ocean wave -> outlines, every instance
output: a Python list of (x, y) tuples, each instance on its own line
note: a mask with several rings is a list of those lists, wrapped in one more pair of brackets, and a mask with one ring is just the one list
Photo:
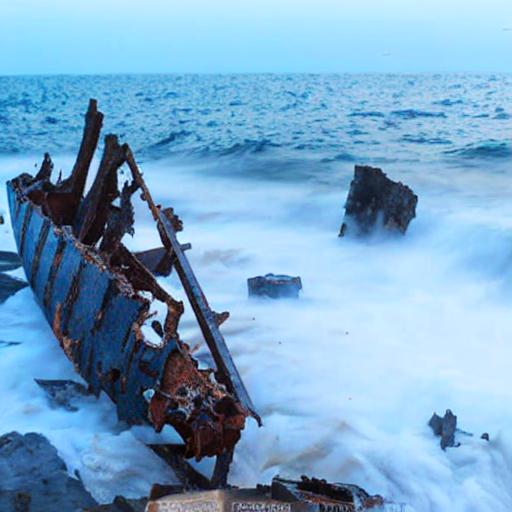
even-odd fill
[(354, 162), (357, 160), (355, 156), (347, 152), (342, 152), (332, 157), (326, 157), (322, 159), (321, 158), (321, 163), (325, 163), (338, 162), (342, 161), (345, 162)]
[(191, 135), (193, 133), (185, 130), (181, 130), (176, 132), (171, 132), (168, 137), (166, 137), (149, 146), (149, 148), (160, 147), (165, 146), (176, 141), (177, 140), (182, 139)]
[(354, 136), (367, 135), (368, 133), (367, 131), (361, 130), (356, 128), (354, 129), (348, 130), (346, 133), (349, 135)]
[(421, 135), (414, 135), (404, 134), (400, 139), (401, 142), (430, 145), (448, 145), (452, 143), (450, 140), (442, 138), (436, 137), (428, 137)]
[(446, 99), (435, 101), (433, 103), (434, 105), (447, 106), (452, 106), (464, 103), (462, 99), (454, 99), (446, 98)]
[(242, 142), (238, 142), (229, 147), (221, 149), (217, 151), (220, 156), (236, 155), (241, 154), (253, 154), (262, 153), (272, 148), (277, 148), (282, 145), (273, 142), (269, 139), (264, 138), (264, 139), (255, 140), (251, 139), (246, 139)]
[(351, 113), (350, 113), (348, 117), (354, 117), (373, 118), (380, 118), (384, 117), (384, 113), (383, 113), (379, 111), (355, 111)]
[(11, 96), (5, 99), (0, 99), (0, 109), (5, 109), (9, 108), (14, 109), (19, 109), (27, 113), (28, 113), (34, 108), (34, 104), (30, 98), (24, 95), (19, 99), (15, 97)]
[(478, 143), (469, 144), (460, 148), (445, 151), (444, 153), (451, 156), (454, 156), (465, 159), (495, 159), (508, 158), (512, 157), (512, 143), (505, 141), (500, 141), (491, 139), (487, 141)]
[(192, 149), (191, 154), (198, 156), (206, 156), (204, 157), (218, 156), (222, 157), (238, 155), (259, 154), (268, 151), (269, 149), (281, 147), (280, 144), (273, 142), (269, 139), (261, 139), (257, 140), (251, 139), (246, 139), (242, 142), (237, 142), (227, 147), (223, 147), (207, 145), (200, 148), (196, 148)]
[[(354, 155), (371, 161), (389, 156), (395, 161), (409, 160), (413, 152), (420, 151), (422, 160), (432, 163), (446, 157), (443, 150), (464, 147), (469, 141), (508, 140), (510, 135), (506, 132), (512, 115), (509, 78), (499, 77), (492, 87), (483, 91), (475, 90), (475, 85), (486, 80), (485, 76), (447, 76), (441, 80), (433, 75), (414, 76), (415, 88), (409, 87), (409, 76), (393, 77), (391, 83), (386, 76), (326, 76), (320, 80), (304, 75), (207, 76), (177, 75), (164, 78), (144, 75), (107, 77), (0, 77), (0, 154), (13, 152), (30, 153), (48, 151), (53, 154), (75, 152), (82, 136), (82, 120), (87, 98), (92, 90), (98, 96), (100, 109), (107, 115), (108, 130), (121, 135), (149, 160), (170, 157), (195, 159), (231, 155), (247, 156), (243, 161), (278, 159), (296, 155), (318, 163), (322, 157), (336, 157), (338, 161), (351, 161)], [(484, 96), (491, 90), (498, 91), (491, 99)], [(453, 91), (450, 85), (463, 84), (461, 89)], [(292, 165), (288, 172), (296, 173)]]
[(396, 110), (391, 112), (392, 115), (408, 120), (408, 119), (425, 118), (447, 118), (446, 114), (443, 112), (432, 112), (413, 109), (407, 109), (403, 110)]

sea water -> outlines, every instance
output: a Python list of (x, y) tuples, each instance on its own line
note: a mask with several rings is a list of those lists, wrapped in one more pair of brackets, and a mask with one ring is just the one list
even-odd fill
[[(267, 75), (195, 75), (0, 77), (0, 178), (4, 181), (22, 172), (33, 172), (47, 150), (55, 161), (55, 172), (69, 173), (78, 149), (88, 97), (95, 97), (105, 115), (104, 134), (113, 132), (132, 147), (157, 202), (174, 208), (185, 224), (179, 241), (192, 243), (193, 249), (187, 253), (212, 307), (217, 311), (230, 310), (231, 316), (221, 329), (264, 425), (260, 430), (250, 419), (235, 454), (230, 481), (238, 486), (269, 482), (273, 475), (297, 477), (302, 474), (353, 483), (417, 511), (512, 511), (512, 114), (512, 75)], [(78, 471), (86, 486), (99, 501), (109, 501), (117, 494), (136, 497), (147, 493), (152, 483), (171, 481), (171, 471), (141, 443), (153, 438), (148, 429), (120, 424), (107, 397), (85, 401), (78, 413), (51, 408), (33, 378), (77, 378), (29, 291), (25, 289), (0, 306), (0, 340), (22, 342), (0, 350), (0, 423), (2, 431), (41, 432), (57, 447), (72, 473)], [(419, 197), (417, 214), (404, 237), (378, 233), (367, 239), (337, 238), (354, 164), (378, 165), (393, 179), (407, 183)], [(302, 276), (303, 289), (299, 300), (248, 299), (246, 278), (271, 272)], [(448, 407), (457, 414), (460, 427), (474, 436), (458, 436), (462, 446), (443, 451), (426, 423), (434, 411), (442, 415)], [(136, 236), (126, 242), (133, 249), (155, 247), (159, 239), (143, 204), (137, 203)], [(203, 365), (210, 357), (188, 306), (179, 331)], [(1, 248), (14, 250), (4, 189), (0, 201), (7, 223), (0, 227)], [(178, 299), (186, 298), (173, 273), (161, 283)], [(479, 438), (489, 432), (490, 442)]]

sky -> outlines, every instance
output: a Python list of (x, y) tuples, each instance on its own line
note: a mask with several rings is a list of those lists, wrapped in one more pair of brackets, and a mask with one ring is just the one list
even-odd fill
[(512, 72), (512, 0), (179, 0), (0, 0), (0, 75), (21, 74), (165, 73), (182, 72), (214, 73), (253, 72)]

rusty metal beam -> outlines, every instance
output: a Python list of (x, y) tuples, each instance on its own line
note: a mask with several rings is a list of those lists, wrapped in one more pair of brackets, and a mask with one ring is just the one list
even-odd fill
[(87, 112), (85, 116), (85, 122), (83, 134), (78, 154), (73, 168), (70, 177), (62, 182), (59, 187), (62, 192), (71, 192), (75, 199), (77, 207), (83, 194), (89, 169), (98, 143), (103, 122), (103, 114), (97, 110), (97, 101), (90, 98)]
[(205, 490), (214, 488), (211, 481), (192, 467), (185, 459), (185, 449), (183, 445), (167, 444), (150, 444), (149, 447), (171, 467), (182, 484), (185, 490)]
[(102, 237), (112, 201), (119, 196), (117, 177), (117, 171), (126, 160), (127, 144), (120, 145), (116, 135), (110, 134), (105, 137), (105, 146), (101, 162), (96, 176), (91, 188), (82, 202), (74, 226), (77, 237), (82, 243), (89, 245), (94, 245)]

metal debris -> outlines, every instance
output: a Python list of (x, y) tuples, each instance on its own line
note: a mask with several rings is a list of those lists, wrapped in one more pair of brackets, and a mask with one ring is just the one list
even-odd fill
[(302, 290), (302, 285), (301, 278), (284, 275), (277, 275), (270, 273), (263, 276), (256, 276), (247, 280), (249, 297), (260, 296), (274, 298), (298, 298), (300, 290)]
[(76, 404), (80, 399), (90, 394), (86, 387), (82, 384), (69, 380), (54, 380), (34, 379), (37, 384), (44, 390), (46, 394), (51, 407), (58, 408), (62, 408), (68, 411), (73, 412), (77, 411), (79, 408)]
[[(96, 395), (103, 391), (116, 403), (119, 418), (130, 424), (150, 423), (157, 432), (170, 424), (183, 438), (183, 457), (218, 456), (218, 473), (213, 479), (220, 485), (225, 482), (234, 447), (249, 415), (260, 422), (217, 325), (228, 316), (211, 310), (184, 252), (189, 246), (178, 243), (176, 232), (182, 229), (182, 223), (171, 208), (163, 209), (154, 202), (128, 145), (119, 143), (116, 135), (107, 135), (98, 172), (89, 190), (83, 198), (89, 168), (98, 142), (103, 118), (94, 99), (89, 104), (81, 146), (70, 177), (53, 183), (50, 179), (53, 165), (47, 153), (37, 175), (22, 174), (7, 183), (10, 212), (18, 250), (30, 285), (65, 354)], [(177, 273), (217, 367), (201, 371), (177, 332), (184, 305), (158, 285), (155, 275), (167, 275), (173, 267)], [(131, 198), (137, 190), (148, 205), (156, 222), (163, 248), (132, 254), (122, 242), (124, 235), (133, 233), (134, 216)], [(153, 301), (161, 301), (168, 312), (162, 322), (153, 318), (151, 308)], [(119, 187), (118, 170), (126, 163), (133, 178)], [(156, 343), (147, 337), (147, 325), (158, 338)]]
[(363, 489), (355, 485), (336, 483), (329, 483), (325, 480), (302, 476), (300, 481), (287, 480), (277, 477), (272, 480), (272, 497), (280, 500), (299, 503), (308, 505), (307, 510), (314, 511), (334, 510), (339, 511), (356, 512), (370, 510), (380, 511), (385, 510), (385, 500), (380, 496), (371, 496)]
[(275, 476), (271, 486), (260, 486), (250, 489), (232, 489), (179, 494), (173, 491), (166, 496), (161, 496), (161, 492), (166, 489), (158, 489), (159, 492), (152, 492), (145, 512), (186, 511), (195, 510), (199, 511), (214, 510), (220, 512), (318, 512), (324, 511), (341, 512), (360, 512), (369, 511), (380, 512), (389, 511), (398, 512), (404, 510), (404, 505), (386, 502), (382, 497), (370, 495), (360, 487), (354, 485), (336, 484), (313, 478), (302, 477), (301, 481), (286, 480)]

